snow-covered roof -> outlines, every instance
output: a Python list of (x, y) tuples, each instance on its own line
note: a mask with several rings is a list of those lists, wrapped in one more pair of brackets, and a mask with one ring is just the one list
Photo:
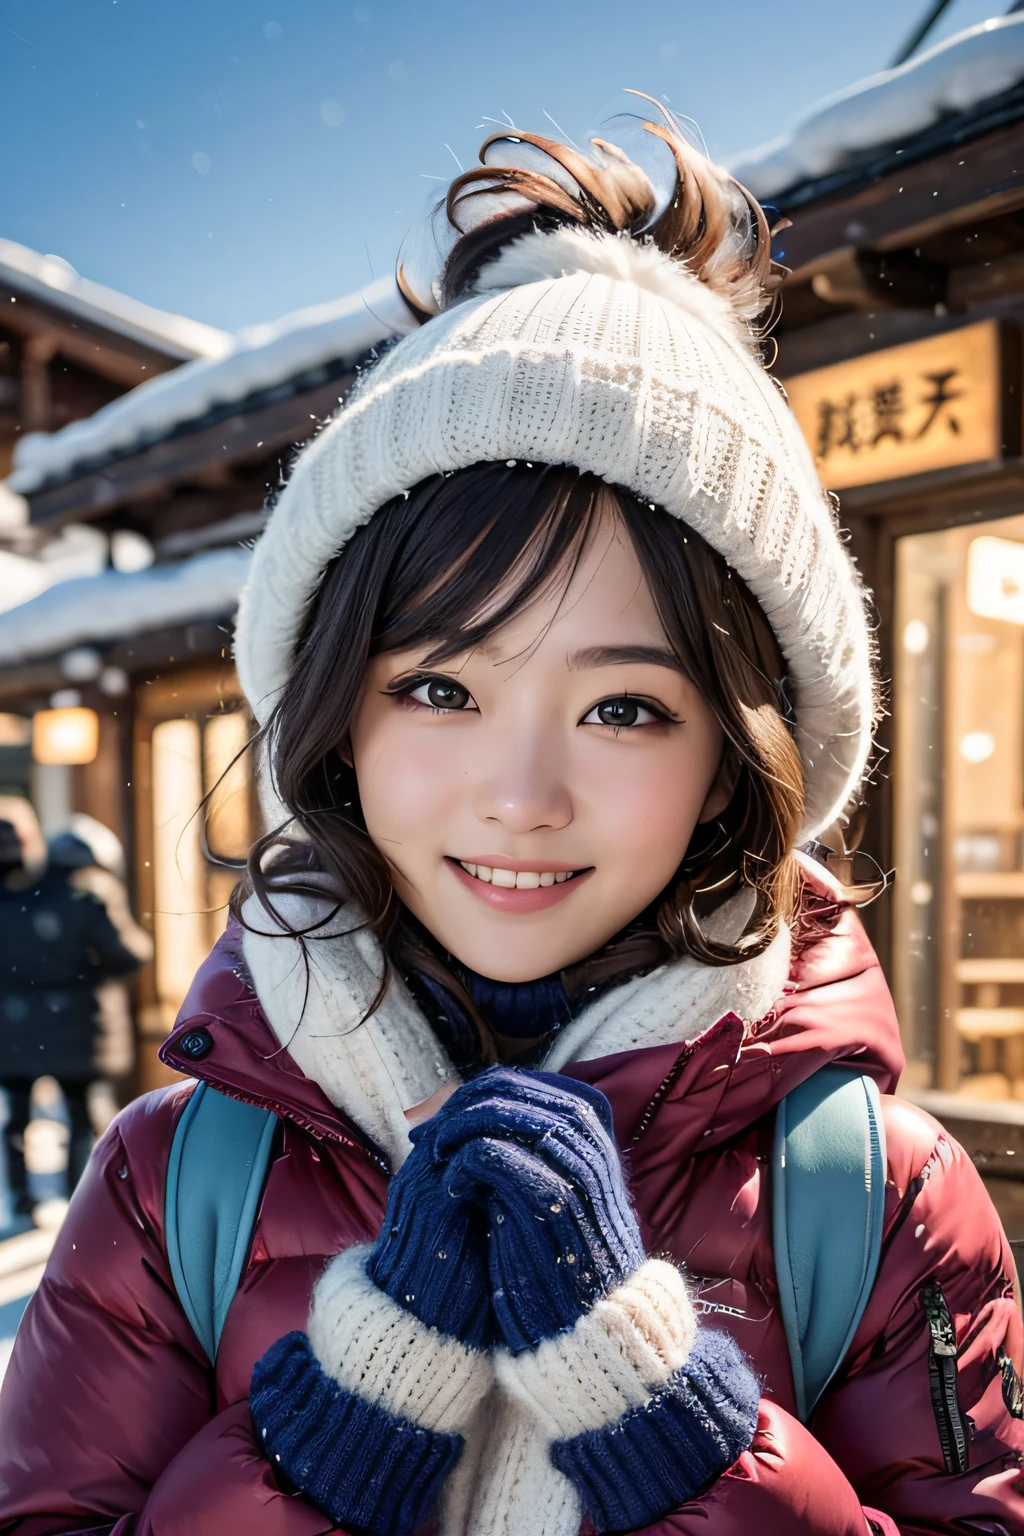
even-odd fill
[(94, 575), (103, 570), (107, 564), (109, 548), (107, 539), (100, 531), (85, 524), (72, 524), (63, 529), (60, 537), (49, 542), (37, 558), (13, 550), (0, 548), (0, 613), (22, 605), (55, 584), (81, 577)]
[(185, 361), (195, 358), (214, 358), (222, 355), (231, 345), (230, 334), (188, 318), (164, 312), (79, 275), (72, 265), (57, 255), (43, 255), (10, 240), (0, 239), (0, 282), (26, 296), (56, 307), (71, 315), (154, 348), (168, 356)]
[(53, 434), (28, 434), (18, 442), (9, 487), (18, 493), (29, 496), (47, 482), (60, 483), (79, 473), (135, 451), (209, 415), (298, 379), (313, 388), (318, 370), (355, 361), (374, 346), (413, 327), (414, 323), (391, 275), (345, 298), (298, 311), (277, 321), (240, 331), (225, 354), (213, 360), (198, 360), (149, 380), (92, 415)]
[(20, 605), (0, 614), (0, 667), (61, 654), (78, 645), (104, 642), (204, 619), (233, 615), (248, 572), (251, 550), (237, 547), (209, 552), (175, 564), (159, 565), (131, 574), (112, 570), (60, 582)]
[(923, 133), (944, 118), (964, 114), (1024, 81), (1024, 12), (986, 21), (963, 31), (900, 66), (865, 79), (822, 101), (801, 118), (792, 131), (736, 158), (729, 166), (730, 171), (763, 202), (799, 185), (837, 172), (877, 149)]
[[(413, 322), (391, 275), (348, 297), (299, 311), (231, 337), (152, 310), (79, 278), (66, 264), (0, 241), (0, 279), (17, 254), (20, 279), (45, 284), (49, 293), (105, 305), (107, 313), (165, 326), (165, 336), (179, 326), (200, 353), (198, 331), (213, 337), (205, 354), (136, 388), (93, 415), (54, 434), (28, 434), (17, 444), (9, 489), (25, 496), (130, 454), (202, 422), (214, 412), (241, 410), (246, 402), (284, 386), (309, 389), (329, 377), (328, 369), (354, 361), (378, 344), (413, 327)], [(1024, 12), (974, 26), (899, 66), (857, 83), (812, 108), (789, 133), (737, 158), (729, 169), (764, 201), (855, 164), (873, 151), (919, 136), (944, 119), (964, 114), (1024, 82)]]

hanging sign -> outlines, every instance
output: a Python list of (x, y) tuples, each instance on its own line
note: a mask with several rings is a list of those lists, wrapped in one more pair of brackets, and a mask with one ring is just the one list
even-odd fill
[(1000, 457), (1002, 392), (1000, 336), (997, 321), (990, 320), (785, 379), (786, 392), (827, 490), (878, 482), (947, 467), (986, 461)]

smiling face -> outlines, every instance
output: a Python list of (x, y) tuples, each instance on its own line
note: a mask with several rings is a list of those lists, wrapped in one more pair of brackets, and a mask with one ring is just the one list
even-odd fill
[(600, 519), (568, 586), (556, 583), (475, 649), (440, 664), (427, 662), (431, 645), (373, 656), (348, 740), (368, 836), (386, 860), (397, 895), (441, 944), (472, 970), (499, 981), (518, 982), (551, 974), (592, 954), (649, 905), (674, 877), (698, 821), (719, 814), (729, 795), (717, 782), (725, 741), (716, 715), (675, 661), (628, 533), (610, 511)]

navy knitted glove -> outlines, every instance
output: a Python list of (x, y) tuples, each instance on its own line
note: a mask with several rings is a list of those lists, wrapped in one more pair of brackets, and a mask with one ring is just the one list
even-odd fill
[(410, 1131), (414, 1149), (391, 1181), (387, 1209), (379, 1234), (367, 1258), (367, 1273), (380, 1289), (426, 1324), (475, 1348), (486, 1349), (499, 1341), (488, 1285), (487, 1213), (481, 1207), (474, 1182), (465, 1178), (437, 1142), (451, 1103), (465, 1090), (459, 1089), (433, 1118)]
[(488, 1346), (497, 1336), (488, 1294), (485, 1216), (470, 1185), (453, 1190), (447, 1167), (425, 1139), (392, 1179), (382, 1231), (372, 1249), (352, 1249), (335, 1259), (317, 1286), (306, 1333), (293, 1333), (278, 1341), (256, 1364), (249, 1394), (254, 1423), (271, 1459), (292, 1486), (301, 1490), (342, 1527), (382, 1536), (408, 1536), (428, 1517), (463, 1450), (463, 1435), (494, 1378)]
[(550, 1459), (576, 1489), (582, 1506), (599, 1531), (644, 1527), (701, 1491), (749, 1446), (756, 1424), (760, 1388), (729, 1335), (699, 1328), (682, 1277), (672, 1264), (646, 1259), (626, 1190), (607, 1103), (595, 1089), (552, 1075), (497, 1069), (478, 1078), (460, 1105), (450, 1099), (447, 1119), (435, 1128), (438, 1146), (476, 1187), (490, 1218), (490, 1264), (494, 1310), (509, 1352), (497, 1357), (498, 1376), (508, 1391), (527, 1404), (546, 1435)]
[(448, 1190), (462, 1198), (472, 1193), (486, 1211), (490, 1230), (490, 1283), (494, 1317), (505, 1345), (514, 1352), (531, 1348), (547, 1337), (572, 1327), (593, 1302), (623, 1282), (643, 1264), (645, 1255), (613, 1138), (610, 1105), (597, 1089), (557, 1075), (495, 1067), (457, 1091), (433, 1120), (417, 1130), (418, 1148), (430, 1143), (433, 1157), (449, 1165)]

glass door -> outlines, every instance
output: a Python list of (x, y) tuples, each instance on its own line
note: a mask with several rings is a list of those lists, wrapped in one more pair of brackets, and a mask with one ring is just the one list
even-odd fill
[(903, 537), (897, 542), (893, 696), (894, 853), (895, 857), (893, 984), (908, 1062), (905, 1084), (987, 1100), (1024, 1099), (1024, 516)]

